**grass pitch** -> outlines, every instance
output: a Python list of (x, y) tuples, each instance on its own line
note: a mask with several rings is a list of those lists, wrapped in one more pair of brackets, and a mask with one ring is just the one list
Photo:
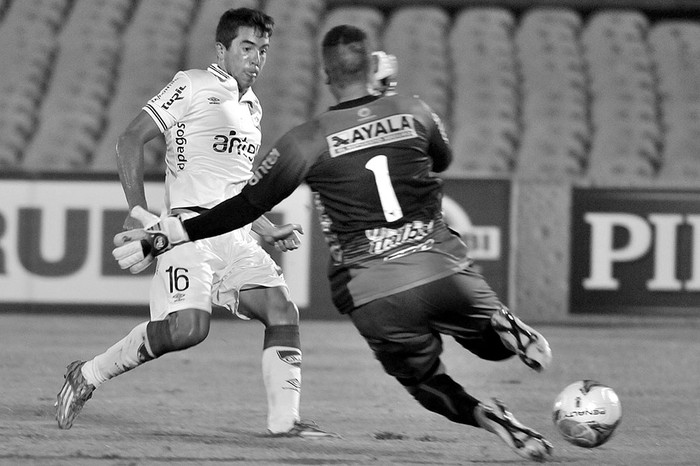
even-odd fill
[[(302, 321), (303, 369), (302, 418), (315, 420), (324, 428), (341, 434), (343, 439), (325, 440), (272, 439), (264, 437), (266, 408), (260, 368), (263, 328), (258, 322), (244, 322), (228, 317), (216, 318), (206, 342), (183, 352), (170, 354), (110, 381), (98, 389), (70, 430), (59, 430), (54, 419), (54, 403), (67, 364), (76, 359), (89, 359), (118, 340), (145, 318), (6, 313), (0, 316), (0, 464), (62, 465), (412, 465), (526, 464), (496, 437), (484, 431), (456, 424), (421, 408), (396, 381), (385, 374), (349, 321)], [(504, 400), (521, 421), (542, 433), (555, 444), (553, 464), (592, 465), (697, 465), (700, 461), (700, 320), (597, 318), (577, 320), (569, 325), (537, 325), (551, 343), (555, 361), (549, 371), (537, 375), (516, 359), (499, 363), (480, 361), (446, 337), (444, 361), (453, 377), (475, 396), (485, 401), (494, 396)], [(551, 422), (551, 406), (556, 395), (567, 384), (586, 377), (612, 386), (621, 398), (624, 419), (613, 438), (600, 448), (589, 450), (569, 445), (559, 436)]]

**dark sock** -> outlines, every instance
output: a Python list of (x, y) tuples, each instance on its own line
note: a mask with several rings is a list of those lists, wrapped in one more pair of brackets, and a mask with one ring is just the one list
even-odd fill
[(431, 411), (442, 415), (454, 422), (479, 427), (479, 425), (474, 416), (474, 408), (479, 404), (479, 400), (466, 393), (463, 388), (446, 374), (438, 374), (418, 385), (407, 387), (409, 391), (419, 403), (427, 409)]
[(299, 327), (296, 325), (276, 325), (267, 327), (266, 326), (264, 338), (264, 349), (273, 346), (282, 346), (300, 349), (300, 342)]

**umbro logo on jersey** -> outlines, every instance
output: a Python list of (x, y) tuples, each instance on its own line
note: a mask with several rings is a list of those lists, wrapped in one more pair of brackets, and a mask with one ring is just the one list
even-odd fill
[(206, 100), (208, 100), (209, 104), (216, 105), (220, 104), (220, 99), (216, 97), (210, 97)]

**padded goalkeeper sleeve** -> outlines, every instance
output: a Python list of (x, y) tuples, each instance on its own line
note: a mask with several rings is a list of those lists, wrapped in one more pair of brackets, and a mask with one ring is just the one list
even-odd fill
[(242, 227), (252, 222), (265, 213), (265, 211), (253, 205), (243, 196), (239, 194), (220, 203), (210, 210), (205, 212), (198, 216), (183, 221), (183, 225), (191, 241), (195, 241), (204, 238), (217, 236), (222, 234)]

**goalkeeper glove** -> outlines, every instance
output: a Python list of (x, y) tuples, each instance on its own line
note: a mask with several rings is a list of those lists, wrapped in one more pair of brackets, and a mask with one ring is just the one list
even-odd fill
[(155, 257), (171, 249), (176, 245), (190, 241), (181, 220), (178, 216), (164, 214), (159, 218), (139, 206), (135, 206), (129, 214), (143, 225), (143, 229), (136, 229), (118, 233), (114, 238), (114, 243), (116, 247), (112, 252), (113, 256), (118, 263), (121, 269), (129, 269), (131, 273), (136, 274), (146, 269), (153, 261)]
[(375, 69), (372, 86), (374, 91), (384, 95), (393, 94), (397, 85), (397, 81), (398, 65), (396, 56), (388, 54), (382, 51), (372, 52), (372, 57), (375, 64)]

